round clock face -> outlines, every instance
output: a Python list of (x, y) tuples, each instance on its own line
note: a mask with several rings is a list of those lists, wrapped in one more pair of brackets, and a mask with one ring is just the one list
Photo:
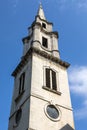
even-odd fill
[(48, 105), (47, 108), (47, 113), (49, 116), (50, 117), (55, 120), (56, 118), (57, 120), (59, 116), (59, 112), (57, 108), (53, 105)]

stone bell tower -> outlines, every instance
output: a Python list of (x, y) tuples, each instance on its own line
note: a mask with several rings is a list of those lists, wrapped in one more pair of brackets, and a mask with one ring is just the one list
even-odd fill
[(66, 62), (61, 60), (60, 57), (58, 46), (58, 38), (59, 38), (58, 34), (59, 33), (52, 30), (53, 25), (52, 23), (47, 21), (45, 17), (44, 12), (42, 8), (42, 5), (40, 5), (39, 9), (34, 21), (28, 29), (28, 33), (29, 32), (27, 37), (23, 38), (23, 55), (20, 62), (11, 75), (14, 76), (14, 88), (12, 100), (11, 110), (9, 120), (9, 125), (8, 130), (75, 130), (74, 125), (73, 117), (73, 113), (71, 104), (69, 88), (67, 74), (67, 69), (70, 65)]

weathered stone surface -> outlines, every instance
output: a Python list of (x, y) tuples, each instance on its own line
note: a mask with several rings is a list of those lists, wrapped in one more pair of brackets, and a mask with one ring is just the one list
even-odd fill
[[(53, 32), (52, 28), (53, 24), (47, 21), (44, 14), (42, 7), (43, 6), (40, 6), (39, 11), (35, 19), (35, 20), (29, 28), (29, 33), (27, 37), (23, 38), (23, 55), (20, 62), (12, 74), (15, 77), (14, 82), (14, 89), (13, 93), (11, 109), (9, 121), (9, 125), (8, 130), (74, 130), (73, 112), (72, 109), (70, 97), (69, 87), (67, 73), (67, 69), (70, 65), (68, 63), (61, 60), (58, 48), (58, 34), (57, 32)], [(45, 70), (46, 68), (50, 68), (50, 69), (55, 71), (56, 73), (57, 91), (47, 88), (46, 83)], [(59, 112), (59, 116), (58, 120), (53, 120), (47, 116), (46, 107), (49, 103), (53, 105), (57, 108)], [(19, 94), (19, 90), (20, 78), (22, 74), (25, 72), (25, 76), (24, 89), (21, 94)], [(21, 119), (20, 119), (18, 124), (16, 124), (15, 117), (16, 119), (16, 115), (17, 111), (21, 108), (22, 112)], [(48, 42), (48, 46), (47, 48), (42, 45), (42, 37), (43, 37), (47, 38)], [(42, 23), (45, 23), (46, 27), (47, 28), (42, 28)]]

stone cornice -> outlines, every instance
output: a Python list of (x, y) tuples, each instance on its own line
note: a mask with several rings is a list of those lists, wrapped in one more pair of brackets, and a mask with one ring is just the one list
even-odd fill
[(44, 34), (52, 35), (53, 34), (57, 36), (58, 39), (59, 37), (59, 35), (57, 31), (55, 31), (49, 32), (44, 29), (43, 28), (41, 24), (42, 23), (36, 22), (32, 24), (32, 28), (36, 25), (40, 26), (42, 32), (46, 33)]
[(53, 23), (51, 22), (46, 21), (48, 20), (41, 19), (39, 15), (38, 14), (35, 18), (35, 22), (37, 18), (37, 17), (42, 21), (48, 23), (46, 24), (51, 24), (53, 27)]
[(27, 36), (22, 39), (23, 43), (29, 43), (26, 41), (30, 40), (31, 36)]
[(48, 20), (41, 19), (39, 15), (36, 16), (34, 21), (30, 27), (27, 28), (30, 29), (33, 24), (36, 23), (36, 19), (37, 17), (42, 21), (48, 23), (46, 24), (51, 24), (53, 27), (53, 23), (51, 22), (46, 21)]
[(55, 35), (58, 39), (59, 37), (59, 35), (57, 31), (49, 32), (48, 32), (44, 29), (41, 27), (41, 31), (48, 35)]
[(36, 53), (41, 56), (48, 59), (49, 61), (49, 59), (54, 62), (66, 68), (67, 68), (71, 65), (70, 64), (66, 62), (61, 60), (62, 59), (57, 59), (59, 58), (52, 56), (54, 55), (51, 55), (46, 52), (39, 49), (35, 47), (31, 47), (28, 51), (25, 56), (23, 56), (20, 62), (14, 71), (13, 70), (12, 76), (16, 76), (18, 72), (22, 71), (21, 70), (25, 65), (28, 61), (29, 56), (33, 55), (32, 54), (32, 53)]
[(41, 32), (42, 30), (45, 34), (52, 35), (53, 34), (57, 36), (58, 39), (59, 37), (59, 35), (57, 31), (55, 31), (49, 32), (42, 28), (42, 27), (41, 23), (37, 22), (34, 21), (31, 26), (32, 27), (27, 28), (29, 29), (32, 28), (32, 31), (35, 26), (36, 25), (37, 25), (41, 28)]
[(40, 50), (37, 48), (33, 47), (32, 49), (34, 50), (32, 51), (46, 58), (51, 60), (56, 63), (57, 63), (66, 68), (67, 68), (71, 65), (70, 64), (66, 62), (61, 60), (61, 59), (58, 58), (53, 56), (53, 55), (47, 53), (47, 52)]
[(29, 50), (25, 56), (23, 56), (20, 62), (13, 72), (12, 71), (12, 76), (16, 76), (19, 71), (21, 71), (21, 70), (25, 65), (28, 61), (29, 56), (31, 56), (31, 49), (29, 49)]

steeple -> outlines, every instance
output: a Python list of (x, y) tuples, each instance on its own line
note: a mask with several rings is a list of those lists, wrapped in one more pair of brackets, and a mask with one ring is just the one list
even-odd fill
[(67, 73), (67, 68), (69, 67), (69, 63), (65, 62), (60, 59), (60, 55), (58, 47), (58, 32), (53, 31), (53, 24), (47, 21), (45, 17), (42, 7), (41, 3), (38, 10), (38, 13), (34, 21), (28, 29), (29, 32), (27, 36), (23, 38), (23, 54), (21, 60), (14, 71), (13, 70), (12, 76), (14, 76), (14, 89), (12, 101), (11, 110), (9, 120), (9, 125), (8, 130), (74, 130), (73, 114), (70, 97)]
[(41, 19), (46, 20), (42, 6), (42, 4), (40, 2), (39, 8), (37, 14)]

